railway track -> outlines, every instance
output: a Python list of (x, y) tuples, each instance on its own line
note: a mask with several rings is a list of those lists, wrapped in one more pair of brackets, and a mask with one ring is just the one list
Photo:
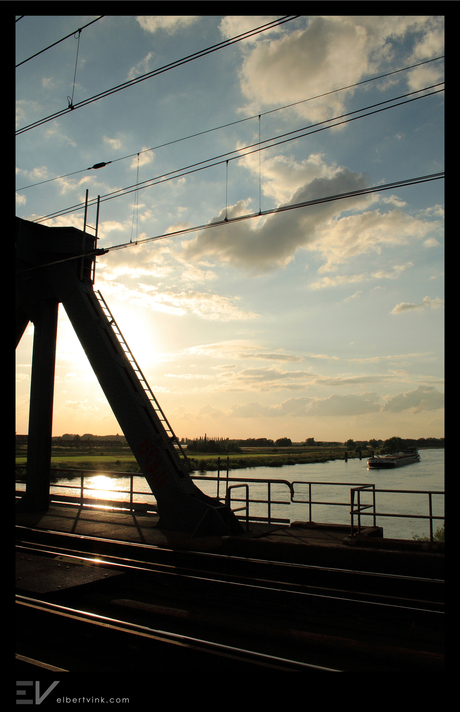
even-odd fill
[[(181, 551), (17, 527), (17, 556), (52, 567), (65, 567), (66, 571), (97, 569), (99, 576), (95, 582), (50, 591), (44, 596), (19, 586), (21, 619), (37, 618), (37, 626), (49, 627), (51, 619), (59, 616), (59, 628), (66, 615), (80, 631), (104, 627), (101, 621), (107, 619), (109, 628), (126, 639), (148, 638), (153, 649), (163, 646), (184, 657), (184, 647), (193, 651), (194, 664), (213, 657), (218, 665), (248, 665), (252, 655), (255, 666), (286, 664), (327, 671), (441, 669), (443, 665), (443, 581), (293, 564), (197, 552)], [(219, 645), (231, 651), (244, 651), (244, 659), (218, 652)], [(183, 636), (188, 642), (181, 646), (175, 636)], [(173, 642), (164, 642), (169, 634)]]
[[(175, 633), (83, 611), (17, 595), (16, 604), (19, 608), (23, 622), (33, 627), (34, 633), (49, 636), (49, 630), (58, 625), (62, 637), (71, 642), (70, 650), (59, 652), (59, 661), (67, 660), (70, 667), (63, 670), (133, 673), (143, 671), (170, 672), (176, 669), (200, 669), (208, 671), (229, 670), (235, 671), (272, 670), (280, 672), (299, 672), (307, 670), (339, 672), (335, 669), (323, 667), (260, 652)], [(55, 648), (46, 654), (52, 657), (56, 655)], [(43, 657), (43, 646), (37, 654)]]

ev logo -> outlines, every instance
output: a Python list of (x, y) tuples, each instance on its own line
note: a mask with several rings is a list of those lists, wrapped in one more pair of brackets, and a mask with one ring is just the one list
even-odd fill
[[(39, 681), (16, 681), (17, 691), (17, 697), (29, 697), (26, 699), (16, 699), (16, 704), (33, 704), (40, 705), (58, 684), (60, 681), (54, 681), (47, 689), (42, 692), (41, 690)], [(32, 688), (32, 690), (20, 689), (23, 687)]]

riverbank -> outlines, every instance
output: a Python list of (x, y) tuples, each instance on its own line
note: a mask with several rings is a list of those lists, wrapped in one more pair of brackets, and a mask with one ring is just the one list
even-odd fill
[[(372, 455), (371, 450), (363, 450), (361, 454), (355, 451), (348, 451), (344, 448), (298, 447), (293, 446), (284, 448), (242, 448), (237, 452), (216, 453), (196, 452), (188, 456), (193, 472), (216, 471), (236, 470), (260, 467), (279, 467), (303, 464), (314, 464), (347, 459), (366, 459)], [(111, 449), (110, 445), (101, 449), (89, 446), (71, 447), (53, 447), (51, 463), (52, 468), (99, 470), (106, 472), (122, 471), (136, 473), (140, 471), (136, 461), (128, 446)], [(16, 465), (25, 465), (27, 461), (26, 451), (17, 449), (16, 454)]]
[[(282, 448), (284, 449), (268, 448), (263, 450), (255, 448), (243, 448), (237, 452), (229, 452), (224, 454), (212, 453), (194, 453), (188, 459), (194, 472), (224, 470), (235, 470), (259, 467), (278, 467), (301, 464), (320, 463), (338, 459), (345, 459), (345, 449), (295, 448)], [(52, 468), (95, 470), (133, 472), (140, 472), (136, 460), (128, 448), (110, 450), (110, 448), (99, 449), (88, 447), (80, 447), (76, 453), (75, 448), (60, 448), (53, 448), (51, 463)], [(27, 457), (22, 453), (16, 452), (16, 465), (26, 465)], [(351, 458), (358, 457), (358, 453), (347, 453), (347, 457)]]
[[(359, 457), (358, 453), (348, 453), (344, 450), (328, 450), (295, 448), (271, 449), (263, 450), (248, 448), (235, 453), (229, 452), (224, 454), (208, 453), (193, 453), (193, 456), (188, 458), (194, 472), (205, 471), (232, 470), (260, 467), (277, 467), (301, 464), (322, 463), (334, 460)], [(88, 469), (109, 471), (140, 472), (136, 461), (129, 449), (111, 451), (107, 447), (102, 451), (89, 448), (82, 448), (77, 452), (72, 448), (53, 448), (51, 466), (55, 468), (72, 469)], [(21, 453), (16, 458), (16, 465), (26, 465), (27, 457)], [(363, 453), (363, 459), (371, 454)]]

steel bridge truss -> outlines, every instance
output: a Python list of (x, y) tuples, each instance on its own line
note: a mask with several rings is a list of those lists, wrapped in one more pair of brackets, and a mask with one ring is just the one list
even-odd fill
[(243, 527), (229, 507), (219, 500), (206, 496), (192, 480), (187, 459), (176, 436), (100, 292), (94, 290), (95, 260), (104, 250), (96, 250), (96, 240), (85, 232), (72, 228), (51, 228), (17, 218), (16, 243), (17, 267), (16, 294), (16, 346), (20, 340), (29, 322), (35, 323), (30, 397), (26, 493), (17, 506), (28, 511), (46, 511), (49, 506), (52, 422), (58, 307), (62, 304), (76, 333), (137, 462), (155, 497), (160, 517), (159, 526), (166, 529), (191, 532), (196, 535), (243, 533)]

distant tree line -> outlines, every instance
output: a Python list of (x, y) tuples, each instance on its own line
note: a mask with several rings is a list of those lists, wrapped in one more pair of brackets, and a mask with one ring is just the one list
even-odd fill
[[(212, 453), (241, 452), (241, 448), (272, 448), (298, 446), (316, 447), (343, 448), (350, 452), (369, 450), (384, 452), (395, 452), (412, 447), (421, 448), (445, 448), (445, 438), (430, 438), (406, 439), (395, 436), (385, 440), (373, 439), (365, 441), (349, 439), (344, 442), (334, 441), (317, 441), (311, 436), (300, 442), (292, 442), (290, 438), (283, 437), (276, 440), (265, 438), (234, 439), (214, 437), (210, 438), (206, 436), (193, 439), (182, 438), (181, 443), (186, 444), (189, 452), (208, 452)], [(124, 435), (112, 435), (100, 436), (87, 433), (83, 435), (65, 433), (61, 436), (55, 436), (51, 439), (54, 445), (62, 445), (74, 447), (89, 445), (97, 447), (99, 445), (123, 446), (128, 444)], [(16, 445), (27, 445), (28, 436), (16, 434)]]
[(105, 446), (109, 445), (112, 447), (121, 447), (127, 444), (125, 436), (121, 435), (115, 435), (99, 436), (87, 433), (81, 436), (77, 434), (65, 434), (61, 436), (52, 438), (53, 445), (62, 445), (68, 447), (75, 447), (86, 446), (90, 443), (92, 447)]
[(235, 439), (223, 438), (208, 438), (206, 436), (195, 439), (185, 439), (188, 452), (208, 452), (210, 453), (241, 452), (241, 448), (270, 448), (287, 447), (292, 446), (292, 442), (290, 438), (284, 437), (275, 440), (264, 438)]
[(347, 440), (344, 444), (348, 451), (378, 450), (382, 453), (392, 453), (401, 451), (410, 448), (445, 448), (445, 438), (430, 438), (406, 439), (394, 436), (385, 440), (370, 439), (369, 441), (355, 441), (351, 439)]
[(292, 442), (290, 438), (283, 437), (276, 440), (265, 438), (231, 439), (227, 438), (210, 438), (206, 436), (193, 439), (186, 438), (181, 441), (187, 445), (188, 452), (207, 452), (212, 453), (241, 452), (241, 448), (277, 448), (297, 446), (343, 448), (350, 452), (361, 452), (367, 450), (386, 452), (395, 452), (412, 447), (421, 448), (444, 448), (444, 438), (432, 438), (406, 439), (395, 437), (384, 440), (371, 439), (367, 441), (356, 441), (349, 439), (344, 442), (335, 441), (331, 442), (320, 441), (316, 442), (314, 438), (310, 437), (303, 442)]

